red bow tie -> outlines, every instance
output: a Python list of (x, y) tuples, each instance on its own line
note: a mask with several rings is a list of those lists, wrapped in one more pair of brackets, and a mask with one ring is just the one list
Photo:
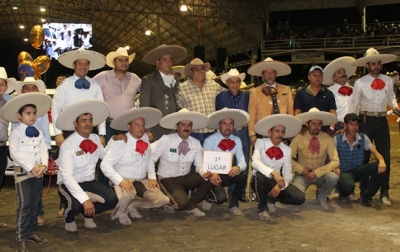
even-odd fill
[(352, 94), (353, 90), (351, 87), (347, 86), (343, 86), (339, 88), (338, 93), (339, 93), (345, 96), (348, 96)]
[(234, 148), (236, 144), (233, 140), (229, 139), (222, 139), (218, 145), (219, 148), (224, 151), (228, 150), (230, 151)]
[(136, 147), (135, 151), (140, 153), (143, 156), (148, 147), (148, 143), (142, 140), (137, 140), (136, 143)]
[(371, 85), (371, 88), (375, 90), (382, 90), (385, 86), (386, 85), (385, 82), (380, 79), (374, 79), (374, 80)]
[(269, 148), (268, 148), (266, 152), (265, 152), (267, 156), (271, 159), (275, 158), (275, 160), (279, 160), (280, 159), (284, 157), (282, 156), (284, 156), (282, 151), (279, 147), (273, 146)]
[(82, 141), (79, 146), (85, 153), (90, 152), (91, 154), (96, 151), (98, 147), (94, 142), (89, 139), (86, 139)]
[(319, 155), (320, 145), (319, 140), (315, 137), (314, 137), (310, 140), (308, 148), (310, 150), (311, 154), (313, 154), (318, 153)]

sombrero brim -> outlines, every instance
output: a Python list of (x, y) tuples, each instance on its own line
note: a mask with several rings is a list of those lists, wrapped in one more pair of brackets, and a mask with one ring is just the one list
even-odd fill
[(8, 94), (15, 90), (15, 88), (17, 84), (17, 83), (16, 79), (11, 77), (12, 78), (7, 78), (3, 79), (7, 82), (7, 91), (6, 89), (5, 94)]
[(238, 109), (221, 109), (223, 110), (216, 111), (212, 113), (208, 116), (209, 119), (208, 128), (214, 129), (218, 129), (218, 125), (220, 121), (226, 118), (234, 119), (233, 120), (235, 129), (243, 126), (247, 124), (249, 120), (249, 115), (246, 111)]
[(243, 82), (244, 78), (245, 80), (246, 74), (244, 73), (242, 73), (238, 75), (229, 75), (228, 73), (224, 73), (226, 74), (223, 74), (220, 76), (221, 80), (224, 84), (226, 84), (226, 80), (233, 77), (237, 77), (240, 78), (241, 82)]
[(37, 110), (36, 113), (36, 117), (38, 118), (46, 114), (51, 107), (52, 103), (52, 99), (47, 94), (41, 93), (36, 92), (34, 93), (30, 93), (18, 95), (18, 96), (13, 98), (4, 105), (1, 111), (1, 115), (3, 119), (9, 122), (19, 122), (17, 115), (19, 109), (23, 106), (29, 104), (34, 104)]
[(143, 118), (145, 121), (145, 128), (147, 129), (153, 127), (159, 123), (162, 117), (162, 115), (161, 111), (155, 108), (147, 107), (144, 107), (140, 108), (133, 108), (129, 110), (124, 112), (115, 118), (111, 123), (111, 128), (122, 131), (126, 131), (127, 129), (127, 124), (133, 120), (137, 118)]
[(113, 62), (116, 57), (128, 57), (129, 59), (129, 65), (134, 59), (136, 54), (134, 53), (128, 56), (121, 54), (117, 52), (111, 52), (106, 55), (106, 63), (110, 68), (114, 68), (114, 66)]
[(392, 54), (380, 54), (378, 55), (368, 56), (360, 58), (356, 60), (351, 64), (354, 66), (365, 66), (366, 63), (373, 61), (381, 61), (382, 64), (384, 64), (392, 62), (396, 60), (397, 56)]
[(262, 76), (262, 72), (267, 69), (273, 69), (277, 72), (276, 76), (283, 76), (288, 75), (291, 73), (291, 69), (289, 65), (283, 62), (273, 60), (275, 61), (265, 61), (259, 62), (255, 64), (248, 69), (247, 73), (254, 76)]
[(208, 62), (201, 64), (193, 64), (189, 63), (185, 65), (185, 73), (186, 75), (190, 75), (190, 70), (195, 66), (204, 66), (205, 68), (205, 72), (209, 71), (211, 67), (210, 63)]
[(93, 118), (93, 126), (96, 126), (105, 121), (109, 114), (109, 107), (107, 103), (103, 101), (96, 99), (89, 99), (74, 103), (68, 106), (62, 110), (57, 119), (56, 123), (56, 127), (62, 130), (71, 131), (75, 130), (74, 122), (76, 118), (85, 113), (90, 113)]
[(184, 120), (192, 121), (192, 130), (201, 129), (207, 127), (208, 123), (208, 117), (205, 115), (201, 113), (197, 112), (181, 112), (177, 111), (179, 112), (172, 113), (162, 118), (160, 122), (160, 126), (167, 129), (176, 129), (176, 124), (181, 121)]
[(322, 84), (330, 84), (334, 83), (333, 79), (332, 78), (333, 75), (337, 70), (342, 68), (345, 69), (346, 73), (348, 77), (355, 73), (357, 67), (352, 65), (352, 63), (356, 60), (352, 57), (348, 56), (344, 56), (336, 59), (332, 61), (324, 68), (323, 73), (323, 79)]
[(162, 57), (164, 55), (171, 55), (172, 57), (173, 64), (178, 64), (185, 60), (187, 53), (186, 49), (181, 46), (177, 45), (164, 45), (156, 48), (148, 52), (142, 59), (142, 61), (148, 64), (152, 65), (156, 65), (156, 61)]
[(321, 120), (324, 127), (325, 126), (331, 125), (337, 123), (338, 120), (336, 116), (331, 113), (323, 111), (311, 111), (313, 112), (309, 112), (301, 113), (295, 116), (301, 121), (301, 122), (303, 125), (307, 122), (311, 120)]
[(177, 72), (181, 74), (181, 79), (185, 78), (187, 75), (185, 73), (185, 66), (180, 65), (178, 66), (174, 66), (171, 68), (175, 71), (173, 72)]
[(81, 59), (86, 59), (90, 62), (89, 69), (90, 70), (95, 70), (104, 67), (106, 61), (104, 55), (94, 51), (90, 50), (73, 50), (75, 51), (71, 51), (61, 54), (58, 59), (59, 63), (68, 68), (73, 69), (72, 65), (76, 60)]
[(31, 84), (36, 85), (40, 93), (45, 93), (45, 85), (43, 81), (41, 80), (37, 80), (34, 82), (29, 82), (31, 81), (26, 82), (18, 81), (16, 87), (16, 91), (18, 95), (21, 94), (23, 86), (27, 84)]
[(284, 137), (286, 138), (290, 138), (295, 136), (298, 135), (301, 129), (302, 125), (301, 121), (296, 117), (291, 115), (285, 114), (275, 114), (267, 117), (265, 117), (256, 123), (254, 127), (254, 131), (259, 134), (265, 136), (269, 137), (269, 135), (268, 130), (269, 130), (275, 126), (280, 125), (284, 126), (285, 128), (285, 133)]

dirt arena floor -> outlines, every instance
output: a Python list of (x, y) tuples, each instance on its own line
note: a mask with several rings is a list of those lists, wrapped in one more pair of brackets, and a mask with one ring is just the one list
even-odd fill
[[(278, 213), (272, 216), (272, 221), (264, 222), (258, 219), (255, 202), (239, 204), (245, 215), (237, 217), (230, 215), (226, 204), (214, 207), (204, 218), (197, 218), (184, 212), (166, 213), (161, 209), (153, 210), (141, 210), (144, 219), (135, 219), (130, 227), (120, 225), (110, 220), (110, 210), (95, 217), (98, 228), (94, 229), (86, 229), (81, 218), (77, 216), (78, 233), (69, 233), (64, 230), (63, 219), (56, 218), (58, 203), (57, 188), (53, 182), (48, 194), (44, 198), (46, 225), (38, 229), (38, 234), (49, 240), (47, 244), (29, 244), (29, 251), (88, 251), (251, 251), (387, 251), (400, 251), (400, 136), (398, 128), (393, 126), (391, 130), (392, 144), (391, 152), (392, 158), (391, 186), (390, 195), (394, 204), (379, 211), (361, 206), (359, 201), (347, 204), (334, 199), (330, 204), (331, 210), (322, 210), (315, 199), (315, 186), (310, 187), (307, 193), (305, 206), (301, 212), (296, 212), (293, 206), (278, 205)], [(0, 228), (0, 251), (15, 251), (15, 213), (16, 203), (13, 179), (9, 176), (0, 194), (0, 221), (8, 223), (8, 228)]]

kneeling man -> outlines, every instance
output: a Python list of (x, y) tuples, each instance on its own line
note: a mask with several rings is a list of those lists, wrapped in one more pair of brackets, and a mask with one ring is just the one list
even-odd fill
[[(114, 188), (119, 201), (115, 209), (111, 215), (112, 219), (118, 219), (122, 225), (130, 225), (131, 221), (128, 216), (128, 212), (132, 218), (143, 218), (136, 209), (139, 208), (157, 208), (169, 203), (169, 198), (160, 191), (156, 176), (154, 165), (151, 159), (151, 149), (148, 137), (145, 133), (145, 129), (150, 128), (158, 124), (163, 114), (158, 109), (147, 107), (142, 108), (133, 108), (121, 114), (114, 119), (110, 126), (114, 129), (119, 131), (128, 130), (126, 134), (127, 142), (110, 140), (107, 147), (105, 156), (101, 164), (101, 168), (105, 176), (109, 178), (114, 185)], [(136, 194), (144, 199), (134, 200)]]
[(278, 201), (285, 204), (300, 205), (304, 203), (305, 199), (304, 192), (300, 191), (297, 187), (290, 184), (292, 180), (291, 148), (286, 145), (282, 142), (284, 138), (289, 138), (297, 135), (300, 131), (301, 127), (301, 123), (299, 119), (291, 115), (285, 114), (275, 114), (264, 118), (257, 122), (254, 128), (255, 132), (268, 138), (260, 138), (256, 141), (252, 158), (252, 164), (253, 168), (251, 184), (253, 189), (256, 194), (258, 203), (258, 213), (260, 220), (271, 220), (268, 213), (275, 213), (277, 209), (274, 203)]

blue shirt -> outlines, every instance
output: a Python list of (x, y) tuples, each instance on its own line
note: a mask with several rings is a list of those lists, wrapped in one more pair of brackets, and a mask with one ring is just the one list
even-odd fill
[(232, 92), (228, 90), (229, 91), (224, 91), (217, 95), (215, 105), (216, 103), (216, 110), (219, 110), (225, 108), (225, 107), (230, 108), (240, 109), (245, 111), (247, 112), (248, 111), (249, 97), (249, 93), (247, 92), (239, 91), (238, 95), (235, 96)]
[[(231, 134), (228, 139), (234, 140), (236, 144), (234, 148), (231, 151), (227, 150), (227, 151), (232, 153), (236, 158), (237, 162), (237, 166), (240, 168), (240, 172), (245, 170), (247, 166), (243, 152), (242, 144), (240, 138), (236, 137), (235, 135)], [(221, 140), (226, 138), (218, 131), (217, 131), (205, 139), (203, 146), (204, 151), (222, 151), (218, 146)]]
[(336, 110), (336, 103), (335, 98), (332, 92), (323, 86), (320, 91), (315, 96), (309, 90), (307, 85), (307, 87), (300, 89), (297, 93), (294, 100), (294, 109), (300, 109), (302, 113), (307, 112), (312, 108), (315, 107), (322, 111), (330, 112), (331, 108), (332, 109)]

